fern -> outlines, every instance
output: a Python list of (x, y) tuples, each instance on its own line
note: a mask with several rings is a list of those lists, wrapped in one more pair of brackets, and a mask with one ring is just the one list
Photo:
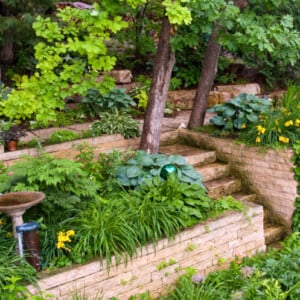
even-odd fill
[(46, 198), (40, 205), (47, 210), (55, 211), (56, 208), (64, 208), (68, 209), (75, 208), (80, 204), (80, 207), (84, 207), (86, 203), (82, 200), (92, 199), (96, 198), (99, 187), (99, 184), (92, 178), (90, 178), (89, 174), (82, 169), (82, 164), (66, 159), (56, 159), (47, 154), (43, 154), (38, 157), (24, 157), (25, 159), (8, 168), (7, 173), (13, 175), (2, 175), (0, 179), (2, 179), (0, 185), (0, 192), (32, 190), (38, 190), (43, 192), (46, 194)]

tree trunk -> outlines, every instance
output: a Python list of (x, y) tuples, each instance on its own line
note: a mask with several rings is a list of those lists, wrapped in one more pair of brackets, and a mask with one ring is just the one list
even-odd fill
[(188, 125), (188, 128), (194, 128), (203, 125), (206, 111), (209, 94), (211, 90), (217, 70), (218, 59), (221, 48), (220, 44), (216, 42), (217, 35), (218, 29), (218, 25), (215, 25), (209, 40), (206, 50), (203, 63), (202, 69), (195, 96), (193, 106)]
[(157, 153), (159, 149), (161, 129), (167, 95), (173, 67), (175, 63), (175, 54), (171, 47), (170, 43), (172, 27), (167, 17), (163, 18), (161, 33), (158, 44), (154, 65), (151, 88), (150, 89), (147, 108), (145, 113), (143, 130), (140, 145), (140, 149), (152, 153)]

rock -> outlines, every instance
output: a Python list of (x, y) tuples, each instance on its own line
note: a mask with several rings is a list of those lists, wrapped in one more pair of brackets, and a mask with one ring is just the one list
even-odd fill
[(108, 75), (112, 76), (116, 81), (117, 84), (126, 84), (131, 83), (133, 77), (131, 71), (129, 70), (113, 70), (108, 73)]
[(259, 84), (255, 83), (247, 83), (249, 84), (233, 85), (223, 85), (217, 86), (215, 87), (215, 91), (223, 92), (227, 92), (232, 93), (232, 94), (234, 97), (242, 93), (253, 94), (255, 94), (256, 95), (261, 93), (261, 90)]
[(196, 91), (195, 89), (190, 89), (192, 90), (181, 90), (169, 91), (168, 94), (167, 98), (167, 102), (172, 103), (176, 108), (183, 109), (192, 109), (193, 104)]

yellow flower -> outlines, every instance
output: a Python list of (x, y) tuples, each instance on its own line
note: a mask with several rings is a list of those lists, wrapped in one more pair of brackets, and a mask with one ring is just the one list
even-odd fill
[(3, 219), (0, 219), (0, 225), (3, 225), (4, 223)]
[(247, 127), (246, 124), (242, 124), (241, 128), (243, 129)]
[(295, 122), (295, 126), (299, 127), (300, 125), (300, 119), (296, 119)]
[(293, 125), (293, 121), (291, 120), (287, 121), (286, 121), (284, 125), (285, 127), (289, 127), (289, 126)]
[(255, 142), (258, 143), (262, 142), (261, 141), (260, 137), (257, 137)]
[(66, 234), (69, 236), (74, 236), (75, 235), (75, 231), (73, 230), (68, 230)]
[(66, 247), (65, 243), (70, 243), (71, 241), (70, 237), (75, 235), (75, 231), (73, 230), (69, 230), (65, 232), (63, 231), (59, 231), (57, 235), (57, 240), (56, 247), (59, 249), (63, 249), (69, 252), (71, 251), (70, 248)]
[(259, 135), (260, 134), (264, 134), (266, 129), (260, 125), (259, 125), (257, 126), (256, 127)]
[(289, 138), (283, 136), (279, 136), (279, 141), (283, 142), (284, 143), (289, 143)]
[(286, 108), (282, 108), (281, 110), (283, 113), (287, 112), (287, 109)]

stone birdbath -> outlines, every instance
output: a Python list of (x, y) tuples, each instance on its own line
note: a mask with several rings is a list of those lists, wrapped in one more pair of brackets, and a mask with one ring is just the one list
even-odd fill
[(7, 193), (0, 195), (0, 212), (4, 213), (8, 215), (12, 218), (13, 230), (14, 237), (17, 238), (16, 227), (23, 224), (23, 219), (22, 217), (26, 210), (35, 205), (39, 203), (45, 198), (45, 194), (41, 192), (29, 191), (22, 192), (15, 192)]

